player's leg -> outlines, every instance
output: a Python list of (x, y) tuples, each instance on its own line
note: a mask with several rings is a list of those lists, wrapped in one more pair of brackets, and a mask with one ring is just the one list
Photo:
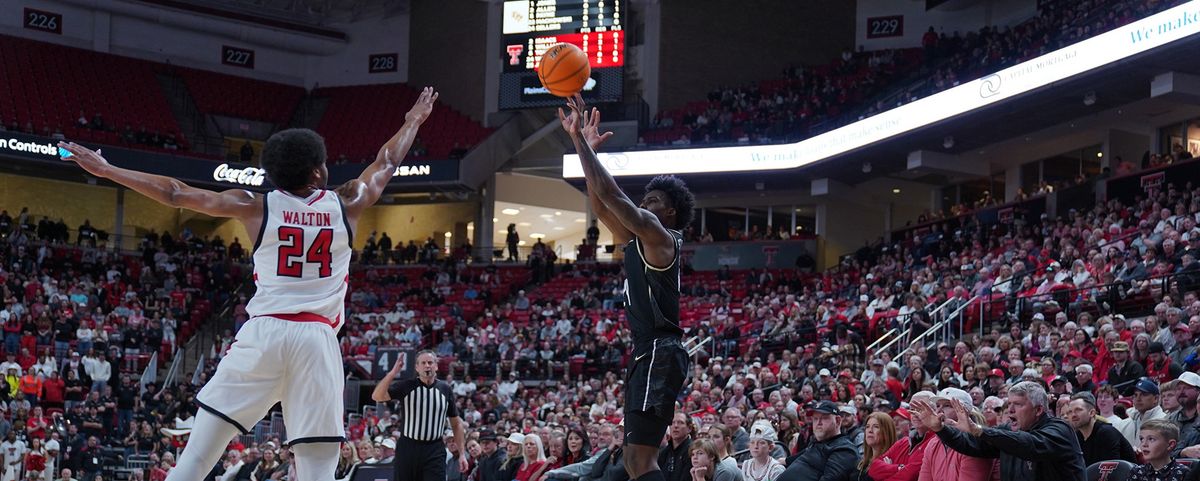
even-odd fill
[(651, 349), (649, 362), (634, 363), (627, 385), (631, 387), (626, 391), (635, 398), (627, 397), (625, 409), (626, 454), (624, 459), (627, 473), (633, 481), (661, 481), (666, 480), (657, 463), (659, 448), (668, 428), (676, 418), (676, 402), (685, 382), (689, 367), (689, 359), (686, 351), (677, 339), (668, 338), (657, 340)]
[(279, 399), (282, 364), (274, 343), (267, 334), (285, 327), (278, 320), (258, 318), (248, 322), (238, 333), (236, 341), (218, 365), (216, 372), (196, 397), (196, 401), (200, 408), (187, 445), (176, 468), (171, 471), (170, 481), (199, 480), (212, 469), (234, 435), (239, 432), (246, 433), (258, 422)]
[(334, 478), (340, 451), (340, 443), (334, 442), (316, 443), (297, 444), (292, 446), (292, 451), (295, 458), (297, 481), (327, 481)]
[(659, 451), (659, 447), (666, 433), (670, 420), (662, 418), (653, 411), (645, 411), (634, 409), (627, 405), (625, 413), (625, 442), (623, 462), (631, 481), (655, 481), (664, 479), (657, 462)]
[(626, 471), (629, 475), (631, 481), (663, 481), (665, 478), (657, 463), (659, 448), (655, 446), (631, 445), (625, 446), (625, 454), (623, 458)]
[(284, 363), (288, 366), (283, 377), (281, 401), (283, 416), (290, 444), (327, 443), (335, 445), (345, 440), (344, 421), (344, 374), (341, 355), (333, 329), (327, 325), (319, 323), (297, 323), (286, 338), (281, 339)]
[(224, 453), (230, 441), (238, 432), (238, 428), (229, 422), (201, 408), (198, 412), (186, 446), (179, 458), (175, 467), (169, 473), (166, 480), (171, 481), (200, 480), (214, 467)]

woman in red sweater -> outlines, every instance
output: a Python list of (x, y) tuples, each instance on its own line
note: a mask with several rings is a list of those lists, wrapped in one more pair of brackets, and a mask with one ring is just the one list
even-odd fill
[(533, 481), (531, 476), (541, 471), (546, 462), (545, 454), (542, 441), (537, 434), (529, 434), (524, 437), (523, 446), (524, 463), (517, 471), (515, 477), (515, 481)]

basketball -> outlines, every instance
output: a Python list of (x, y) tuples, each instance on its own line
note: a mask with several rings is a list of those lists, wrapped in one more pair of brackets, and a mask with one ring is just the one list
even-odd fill
[(561, 43), (552, 47), (543, 54), (538, 70), (539, 79), (544, 87), (552, 94), (559, 97), (569, 97), (581, 91), (590, 77), (591, 71), (587, 55), (577, 46), (565, 43)]

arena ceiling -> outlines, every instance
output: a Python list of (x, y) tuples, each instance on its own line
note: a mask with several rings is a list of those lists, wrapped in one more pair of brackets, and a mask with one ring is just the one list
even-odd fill
[(216, 8), (242, 14), (253, 15), (305, 25), (324, 27), (334, 24), (350, 23), (365, 18), (384, 18), (409, 12), (410, 0), (177, 0), (185, 3), (210, 8)]

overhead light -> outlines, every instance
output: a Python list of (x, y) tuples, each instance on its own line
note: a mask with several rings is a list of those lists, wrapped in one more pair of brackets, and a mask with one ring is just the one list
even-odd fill
[(554, 217), (553, 215), (549, 214), (543, 214), (538, 217), (540, 217), (544, 219), (550, 219)]
[(892, 191), (893, 194), (898, 194), (902, 191), (898, 188), (893, 188)]
[(575, 221), (577, 223), (585, 223), (586, 221), (585, 219), (581, 217), (582, 218), (576, 218)]
[(506, 215), (516, 215), (520, 213), (519, 209), (507, 208), (500, 212)]
[(1091, 106), (1095, 104), (1097, 100), (1097, 97), (1094, 91), (1085, 94), (1083, 98), (1083, 104), (1086, 106)]
[(529, 237), (535, 239), (542, 239), (546, 237), (545, 234), (539, 233), (533, 233), (529, 234)]
[(564, 230), (564, 227), (558, 226), (554, 227), (553, 226), (553, 230), (560, 231)]
[(1104, 156), (1103, 152), (1097, 152), (1096, 156), (1099, 158), (1102, 158)]
[(520, 222), (516, 225), (523, 227), (528, 227), (532, 225), (528, 222)]
[(494, 223), (497, 222), (499, 222), (499, 219), (495, 217), (492, 218), (494, 219), (492, 219)]
[(952, 136), (946, 136), (943, 141), (943, 147), (946, 149), (950, 149), (954, 147), (955, 143), (955, 138)]
[(864, 162), (862, 165), (862, 172), (865, 173), (871, 173), (872, 171), (872, 164), (869, 162)]
[(518, 242), (518, 246), (522, 246), (526, 245), (526, 241), (522, 240)]
[(562, 212), (560, 211), (555, 211), (554, 215), (557, 216), (561, 216), (562, 214)]
[(450, 232), (445, 232), (444, 235), (444, 237), (448, 238), (452, 237), (452, 233)]

